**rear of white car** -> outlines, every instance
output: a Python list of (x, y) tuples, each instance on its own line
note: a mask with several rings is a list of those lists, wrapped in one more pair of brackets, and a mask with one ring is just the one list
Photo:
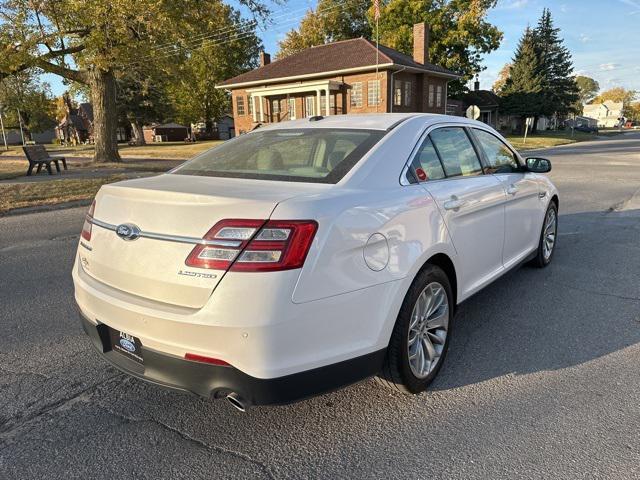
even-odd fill
[[(385, 349), (372, 350), (376, 341), (363, 338), (358, 324), (362, 314), (385, 321), (385, 313), (377, 310), (381, 293), (371, 289), (349, 292), (336, 299), (333, 295), (315, 295), (324, 288), (309, 278), (294, 296), (306, 259), (313, 263), (330, 228), (317, 212), (305, 217), (304, 208), (278, 216), (278, 205), (295, 198), (331, 197), (332, 184), (300, 181), (286, 181), (191, 175), (179, 173), (129, 181), (102, 187), (85, 221), (73, 274), (77, 299), (85, 329), (104, 356), (119, 368), (150, 381), (208, 396), (236, 395), (246, 404), (282, 403), (343, 385), (373, 374), (379, 369)], [(384, 131), (376, 132), (376, 139), (382, 138)]]
[[(527, 172), (504, 175), (494, 172), (467, 179), (417, 180), (435, 173), (410, 160), (424, 157), (418, 148), (433, 128), (466, 128), (469, 143), (474, 137), (470, 127), (485, 128), (476, 122), (459, 125), (448, 116), (401, 115), (343, 116), (284, 123), (240, 137), (195, 158), (170, 174), (107, 185), (100, 190), (85, 222), (73, 271), (76, 298), (85, 330), (104, 357), (122, 370), (149, 381), (209, 397), (227, 396), (237, 407), (290, 402), (377, 374), (390, 360), (390, 349), (400, 323), (417, 282), (433, 269), (436, 281), (427, 284), (434, 296), (448, 294), (443, 312), (451, 319), (455, 305), (534, 252), (547, 205), (556, 192), (545, 177)], [(536, 229), (527, 243), (503, 260), (509, 204)], [(491, 186), (486, 202), (471, 193), (479, 183)], [(432, 367), (420, 381), (414, 391), (422, 390), (438, 371)], [(426, 323), (421, 333), (444, 341), (445, 328), (429, 332)], [(452, 187), (458, 184), (463, 202), (452, 207)], [(474, 237), (482, 241), (484, 265), (475, 255)], [(443, 358), (447, 347), (442, 341), (435, 354)], [(521, 192), (511, 196), (506, 191), (515, 186)]]

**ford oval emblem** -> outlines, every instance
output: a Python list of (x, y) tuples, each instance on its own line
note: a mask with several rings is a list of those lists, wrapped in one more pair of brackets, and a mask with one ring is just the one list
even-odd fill
[(141, 231), (136, 225), (132, 224), (121, 224), (117, 226), (115, 231), (118, 236), (124, 240), (129, 241), (137, 240), (140, 236)]
[(136, 349), (135, 344), (129, 340), (124, 338), (120, 338), (119, 342), (122, 347), (123, 348), (129, 352), (133, 353)]

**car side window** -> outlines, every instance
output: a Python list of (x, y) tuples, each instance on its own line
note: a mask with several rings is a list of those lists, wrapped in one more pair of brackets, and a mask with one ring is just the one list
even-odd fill
[(422, 144), (420, 146), (414, 158), (411, 166), (415, 179), (419, 181), (436, 180), (445, 178), (444, 170), (433, 145), (429, 137), (426, 137)]
[(507, 145), (494, 135), (486, 131), (474, 128), (473, 132), (485, 155), (488, 165), (485, 173), (497, 174), (504, 173), (512, 173), (520, 170), (518, 162), (514, 153)]
[(429, 135), (442, 162), (446, 176), (449, 177), (479, 175), (483, 173), (480, 161), (470, 140), (463, 128), (459, 127), (443, 127), (432, 131)]

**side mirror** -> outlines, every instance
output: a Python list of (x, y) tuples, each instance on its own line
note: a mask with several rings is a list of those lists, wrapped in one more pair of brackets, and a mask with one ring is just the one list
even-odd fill
[(535, 157), (528, 157), (526, 161), (527, 170), (534, 173), (546, 173), (551, 171), (551, 161), (545, 158)]

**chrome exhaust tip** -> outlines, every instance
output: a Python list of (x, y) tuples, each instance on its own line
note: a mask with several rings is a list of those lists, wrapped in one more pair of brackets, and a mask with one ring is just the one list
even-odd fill
[(242, 412), (246, 412), (247, 405), (244, 399), (234, 392), (232, 392), (226, 396), (227, 401), (235, 408), (240, 411)]

